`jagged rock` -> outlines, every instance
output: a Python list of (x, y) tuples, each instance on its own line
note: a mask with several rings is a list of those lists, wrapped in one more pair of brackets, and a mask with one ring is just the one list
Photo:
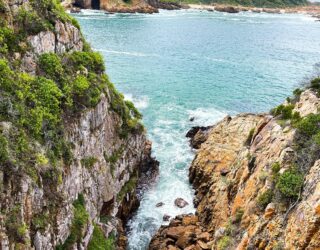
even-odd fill
[(171, 217), (170, 215), (166, 214), (164, 214), (163, 219), (163, 221), (169, 221)]
[(214, 10), (215, 10), (219, 12), (235, 13), (236, 13), (240, 12), (239, 8), (232, 6), (215, 6)]
[(189, 203), (183, 199), (181, 198), (177, 198), (174, 202), (175, 205), (180, 208), (184, 208), (185, 206), (189, 205)]
[(219, 239), (223, 237), (225, 233), (225, 230), (227, 230), (223, 227), (221, 227), (216, 230), (214, 235), (216, 239)]
[(204, 232), (197, 236), (197, 239), (203, 241), (204, 242), (208, 242), (210, 239), (211, 238), (209, 233), (208, 232)]
[(265, 210), (264, 217), (265, 219), (269, 219), (275, 214), (276, 210), (275, 204), (273, 203), (269, 203), (266, 208)]
[(162, 202), (160, 202), (156, 204), (156, 207), (162, 207), (160, 206), (166, 205)]
[[(288, 119), (283, 128), (277, 119), (267, 114), (241, 114), (232, 118), (227, 117), (215, 125), (209, 130), (207, 138), (196, 154), (189, 171), (189, 178), (196, 191), (194, 201), (197, 211), (198, 222), (190, 224), (194, 227), (191, 232), (183, 222), (189, 220), (189, 215), (184, 215), (177, 217), (173, 220), (174, 224), (161, 228), (152, 241), (160, 242), (167, 238), (165, 232), (170, 232), (172, 228), (179, 229), (180, 234), (175, 230), (175, 242), (182, 236), (182, 231), (198, 234), (197, 242), (191, 242), (187, 236), (178, 242), (183, 249), (207, 249), (218, 249), (219, 241), (230, 240), (229, 244), (230, 249), (271, 249), (275, 248), (292, 249), (317, 249), (320, 245), (320, 165), (319, 154), (309, 156), (312, 147), (297, 152), (297, 143), (302, 139)], [(276, 187), (273, 164), (278, 163), (281, 167), (278, 174), (282, 174), (296, 163), (298, 153), (301, 158), (299, 167), (305, 174), (302, 192), (299, 195), (299, 199), (293, 199), (290, 203), (282, 197)], [(294, 104), (294, 111), (300, 112), (303, 117), (311, 113), (318, 113), (320, 99), (313, 90), (305, 90)], [(272, 191), (273, 198), (269, 200), (262, 196), (267, 190)], [(259, 199), (266, 203), (264, 211), (258, 208)], [(194, 137), (198, 132), (198, 128), (190, 131), (190, 137)], [(247, 141), (250, 133), (251, 140), (248, 145)], [(205, 233), (202, 239), (198, 238)], [(249, 132), (254, 130), (253, 135)]]
[(201, 144), (207, 140), (209, 131), (211, 128), (211, 126), (206, 127), (202, 127), (196, 126), (198, 127), (193, 127), (187, 132), (186, 137), (190, 138), (190, 143), (193, 148), (198, 149), (200, 148)]
[(198, 244), (201, 248), (202, 249), (210, 249), (210, 247), (208, 246), (209, 245), (202, 241), (197, 241), (197, 246)]

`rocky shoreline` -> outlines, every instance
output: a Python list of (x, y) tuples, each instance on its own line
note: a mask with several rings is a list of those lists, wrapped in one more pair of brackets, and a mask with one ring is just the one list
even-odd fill
[[(305, 14), (310, 15), (320, 20), (320, 6), (316, 5), (301, 6), (282, 8), (278, 8), (254, 7), (237, 5), (219, 4), (205, 5), (207, 4), (187, 4), (167, 1), (163, 2), (158, 0), (136, 0), (129, 4), (122, 2), (122, 0), (118, 0), (114, 3), (110, 3), (106, 1), (102, 1), (99, 8), (109, 14), (116, 13), (145, 13), (149, 14), (158, 13), (160, 9), (172, 10), (187, 9), (195, 9), (209, 11), (209, 12), (216, 11), (220, 12), (233, 13), (246, 12), (248, 11), (256, 13), (270, 13), (275, 14), (294, 13)], [(91, 0), (82, 1), (76, 0), (65, 0), (61, 3), (66, 9), (73, 13), (81, 12), (81, 9), (91, 9)]]
[[(318, 89), (310, 88), (296, 93), (295, 97), (274, 109), (271, 114), (241, 114), (234, 117), (228, 116), (214, 126), (193, 128), (188, 134), (191, 139), (191, 145), (198, 150), (189, 170), (189, 179), (195, 189), (194, 204), (196, 208), (196, 215), (180, 215), (170, 221), (169, 225), (162, 226), (152, 240), (149, 249), (191, 250), (214, 249), (220, 250), (231, 249), (318, 249), (320, 245), (320, 170), (319, 147), (313, 139), (304, 134), (308, 122), (315, 117), (319, 117), (320, 99), (317, 93)], [(319, 78), (314, 82), (320, 82)]]
[(320, 6), (313, 5), (311, 6), (302, 6), (283, 8), (265, 8), (251, 7), (235, 5), (223, 5), (217, 4), (213, 5), (191, 4), (187, 5), (192, 9), (204, 10), (209, 11), (214, 11), (230, 13), (234, 13), (245, 12), (250, 11), (254, 13), (264, 13), (281, 14), (290, 13), (305, 14), (313, 16), (317, 18), (319, 18), (320, 12)]

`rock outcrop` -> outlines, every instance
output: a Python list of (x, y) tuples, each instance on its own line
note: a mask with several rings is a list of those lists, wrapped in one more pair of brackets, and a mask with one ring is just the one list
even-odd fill
[[(311, 120), (315, 121), (313, 134), (319, 130), (316, 120), (319, 115), (319, 98), (315, 89), (307, 89), (300, 95), (273, 110), (272, 115), (266, 114), (241, 114), (234, 117), (227, 117), (210, 129), (206, 140), (201, 145), (191, 165), (189, 174), (190, 180), (196, 190), (194, 202), (196, 209), (196, 215), (181, 215), (172, 220), (168, 226), (162, 226), (151, 242), (149, 249), (320, 249), (320, 204), (319, 147), (314, 136), (310, 137)], [(309, 133), (306, 140), (305, 132)]]
[[(105, 0), (74, 0), (73, 2), (73, 6), (79, 7), (85, 9), (98, 9), (105, 10), (109, 12), (130, 13), (153, 13), (158, 12), (158, 8), (156, 4), (151, 4), (147, 1), (143, 0), (134, 0), (130, 1), (122, 0), (111, 1)], [(157, 0), (156, 3), (158, 3)]]
[(139, 122), (141, 116), (131, 103), (124, 101), (122, 96), (116, 91), (104, 73), (103, 61), (100, 55), (92, 51), (84, 41), (76, 21), (64, 13), (56, 1), (27, 1), (6, 0), (0, 2), (0, 81), (1, 85), (0, 96), (0, 232), (0, 248), (4, 250), (11, 249), (86, 249), (90, 244), (92, 250), (99, 244), (115, 247), (118, 240), (120, 249), (125, 247), (126, 239), (124, 235), (123, 224), (128, 216), (139, 204), (139, 198), (145, 184), (140, 177), (145, 176), (152, 178), (156, 175), (158, 163), (151, 157), (151, 143), (147, 140), (143, 127)]

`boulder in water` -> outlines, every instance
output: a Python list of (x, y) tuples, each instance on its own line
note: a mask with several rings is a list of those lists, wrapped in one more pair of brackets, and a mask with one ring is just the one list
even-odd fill
[(163, 219), (163, 221), (169, 221), (171, 217), (170, 215), (166, 214), (164, 214)]
[(186, 206), (190, 204), (182, 198), (177, 198), (174, 202), (175, 205), (180, 208), (184, 208)]
[(164, 205), (164, 203), (162, 202), (160, 202), (156, 204), (156, 207), (160, 207)]

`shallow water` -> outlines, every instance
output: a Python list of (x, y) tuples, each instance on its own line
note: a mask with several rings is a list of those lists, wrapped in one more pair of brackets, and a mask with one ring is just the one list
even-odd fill
[[(153, 142), (153, 153), (161, 163), (159, 180), (144, 196), (137, 213), (129, 223), (129, 249), (146, 249), (153, 234), (162, 223), (163, 214), (174, 216), (178, 214), (194, 212), (192, 205), (193, 191), (188, 182), (188, 167), (193, 159), (193, 154), (184, 135), (191, 126), (212, 124), (227, 114), (267, 111), (280, 102), (295, 88), (304, 82), (316, 72), (316, 65), (320, 60), (320, 23), (308, 16), (284, 14), (262, 14), (246, 13), (232, 14), (186, 10), (180, 11), (162, 11), (158, 14), (151, 15), (137, 14), (124, 14), (106, 15), (101, 12), (86, 11), (76, 16), (86, 37), (93, 47), (105, 56), (108, 74), (119, 90), (125, 93), (126, 98), (132, 100), (143, 114), (149, 137)], [(176, 197), (182, 197), (191, 204), (183, 209), (176, 208), (173, 202)], [(154, 207), (160, 200), (166, 204), (160, 208)], [(189, 117), (195, 117), (194, 123), (189, 121)]]

